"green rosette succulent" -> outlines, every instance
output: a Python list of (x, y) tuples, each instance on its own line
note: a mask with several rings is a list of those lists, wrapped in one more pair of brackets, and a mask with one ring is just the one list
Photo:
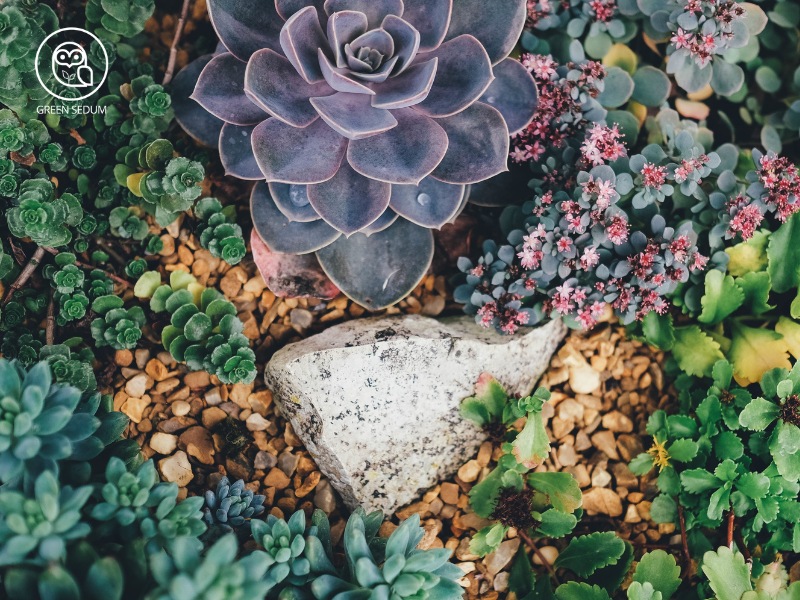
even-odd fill
[(267, 557), (267, 571), (265, 577), (273, 586), (302, 586), (308, 583), (311, 578), (311, 563), (305, 554), (306, 546), (306, 519), (303, 511), (297, 511), (286, 521), (270, 514), (265, 521), (255, 519), (251, 521), (251, 531), (254, 538), (264, 549)]
[(110, 458), (105, 471), (106, 481), (99, 490), (101, 500), (91, 508), (91, 517), (99, 521), (116, 523), (123, 528), (150, 517), (153, 508), (160, 506), (164, 500), (169, 500), (165, 506), (171, 506), (176, 490), (173, 484), (159, 482), (159, 477), (152, 460), (143, 463), (135, 471), (129, 470), (124, 461), (116, 457)]
[(155, 7), (155, 0), (89, 0), (86, 6), (86, 18), (87, 28), (92, 29), (99, 37), (116, 43), (122, 38), (130, 38), (142, 32), (146, 22), (153, 14)]
[(266, 496), (256, 495), (250, 490), (245, 489), (245, 482), (241, 479), (232, 484), (227, 477), (222, 477), (215, 490), (208, 490), (205, 494), (204, 520), (211, 527), (215, 527), (224, 531), (229, 532), (246, 524), (251, 518), (260, 516), (265, 510), (263, 504)]
[(183, 536), (187, 536), (195, 538), (201, 535), (208, 529), (203, 519), (202, 507), (205, 500), (200, 496), (189, 497), (179, 503), (177, 499), (178, 489), (175, 484), (165, 484), (155, 488), (148, 503), (155, 507), (155, 512), (143, 519), (140, 524), (141, 533), (148, 542), (148, 549), (151, 550), (163, 547), (172, 540)]
[(83, 217), (83, 210), (79, 198), (69, 193), (63, 193), (59, 198), (55, 198), (55, 188), (49, 180), (36, 178), (25, 181), (20, 185), (19, 194), (13, 205), (7, 212), (6, 217), (9, 229), (13, 236), (24, 238), (29, 237), (39, 246), (58, 247), (68, 244), (72, 238), (72, 233), (69, 228), (79, 225)]
[(6, 359), (15, 359), (25, 367), (29, 367), (38, 360), (39, 352), (43, 345), (42, 341), (39, 338), (28, 332), (21, 333), (26, 330), (21, 330), (9, 335), (6, 335), (0, 345), (0, 351)]
[(71, 294), (77, 290), (82, 289), (85, 278), (84, 271), (75, 265), (76, 257), (73, 253), (62, 252), (54, 257), (54, 265), (49, 265), (45, 270), (45, 274), (51, 282), (51, 284), (59, 294)]
[(33, 487), (34, 497), (30, 498), (20, 491), (12, 490), (0, 490), (0, 566), (14, 565), (30, 561), (43, 563), (63, 560), (66, 554), (66, 545), (68, 541), (84, 537), (90, 532), (90, 525), (82, 521), (81, 510), (91, 495), (91, 485), (74, 488), (60, 486), (54, 474), (46, 471), (37, 477)]
[(363, 516), (355, 512), (348, 521), (344, 535), (344, 543), (350, 577), (326, 574), (317, 577), (311, 584), (311, 591), (317, 600), (352, 598), (381, 598), (425, 600), (462, 597), (464, 591), (455, 581), (464, 575), (459, 568), (447, 561), (452, 552), (447, 549), (420, 550), (416, 548), (424, 533), (419, 524), (419, 515), (414, 515), (402, 523), (387, 540), (383, 556), (378, 558), (368, 543), (368, 533)]
[(64, 171), (67, 167), (67, 161), (64, 150), (62, 145), (56, 142), (49, 143), (40, 149), (39, 154), (39, 161), (48, 166), (51, 171)]
[(143, 240), (149, 234), (149, 228), (146, 221), (142, 218), (142, 211), (137, 207), (130, 206), (128, 207), (117, 207), (112, 210), (109, 215), (109, 220), (110, 230), (113, 235), (120, 238), (125, 239)]
[(87, 171), (93, 169), (97, 164), (97, 156), (94, 148), (88, 145), (80, 145), (73, 151), (71, 160), (74, 167), (81, 170)]
[(18, 364), (0, 358), (0, 482), (7, 483), (26, 475), (34, 476), (43, 471), (58, 472), (59, 461), (65, 460), (83, 462), (93, 459), (107, 446), (118, 439), (127, 424), (127, 417), (111, 410), (110, 396), (106, 401), (99, 393), (83, 399), (77, 388), (53, 384), (50, 365), (46, 362), (40, 362), (27, 371)]
[(107, 295), (96, 298), (92, 304), (92, 310), (100, 316), (91, 322), (91, 333), (98, 347), (110, 347), (116, 350), (134, 349), (142, 335), (142, 328), (145, 324), (146, 320), (144, 312), (140, 306), (135, 306), (125, 310), (123, 300), (119, 296), (111, 295)]
[(92, 365), (94, 357), (91, 351), (87, 349), (76, 352), (72, 351), (70, 345), (83, 343), (80, 338), (74, 338), (62, 344), (58, 344), (43, 346), (39, 353), (39, 360), (46, 361), (50, 366), (55, 383), (68, 385), (74, 387), (83, 392), (95, 389), (97, 384)]
[(217, 198), (204, 198), (197, 202), (194, 210), (195, 214), (201, 221), (197, 227), (196, 234), (202, 247), (209, 250), (213, 256), (219, 258), (232, 265), (238, 264), (246, 254), (246, 247), (241, 228), (235, 221), (236, 210), (234, 206), (223, 207)]
[(66, 325), (67, 323), (81, 319), (85, 316), (88, 310), (90, 302), (89, 298), (81, 291), (70, 295), (58, 295), (58, 304), (59, 308), (56, 320), (57, 324), (61, 326)]
[(185, 537), (178, 538), (169, 543), (166, 549), (150, 556), (150, 567), (157, 584), (156, 588), (146, 596), (147, 600), (214, 600), (223, 598), (227, 600), (251, 600), (257, 598), (264, 598), (271, 588), (271, 582), (263, 577), (268, 568), (268, 555), (263, 552), (254, 552), (243, 558), (237, 560), (238, 544), (235, 535), (229, 534), (220, 539), (203, 554), (203, 544), (197, 539)]

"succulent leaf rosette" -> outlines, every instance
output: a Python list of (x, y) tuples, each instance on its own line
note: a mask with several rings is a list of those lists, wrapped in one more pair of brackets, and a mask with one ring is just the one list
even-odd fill
[[(254, 226), (272, 251), (288, 254), (315, 253), (332, 281), (358, 303), (374, 310), (397, 302), (414, 288), (429, 267), (433, 250), (433, 229), (440, 228), (458, 215), (469, 197), (469, 186), (507, 171), (509, 136), (527, 127), (537, 106), (537, 89), (532, 75), (516, 60), (509, 58), (527, 18), (525, 0), (498, 0), (489, 7), (478, 0), (284, 0), (257, 5), (240, 0), (208, 0), (210, 16), (226, 52), (200, 58), (175, 79), (177, 120), (198, 140), (214, 142), (217, 130), (221, 159), (229, 174), (257, 182), (251, 200)], [(191, 99), (185, 96), (196, 78)]]

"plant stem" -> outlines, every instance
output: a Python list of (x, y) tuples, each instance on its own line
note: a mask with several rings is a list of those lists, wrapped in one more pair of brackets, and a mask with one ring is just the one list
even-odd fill
[(170, 48), (169, 57), (167, 66), (162, 84), (163, 85), (169, 84), (172, 79), (177, 55), (177, 47), (183, 32), (189, 9), (190, 0), (183, 0), (183, 4), (180, 18), (176, 26), (175, 34)]
[[(113, 273), (101, 268), (84, 263), (76, 259), (74, 262), (75, 265), (82, 268), (91, 270), (98, 269), (111, 279), (127, 288), (133, 287), (131, 283)], [(59, 251), (53, 248), (45, 248), (46, 251), (54, 256), (59, 254)]]
[(46, 322), (46, 336), (45, 341), (48, 346), (55, 344), (55, 304), (54, 293), (51, 292), (50, 300), (47, 313)]
[(728, 513), (727, 518), (727, 526), (726, 545), (731, 549), (733, 545), (735, 522), (735, 517), (733, 509), (731, 508)]
[(1, 305), (4, 306), (9, 302), (15, 292), (23, 287), (33, 274), (40, 263), (45, 253), (45, 249), (42, 247), (37, 247), (36, 251), (27, 263), (15, 281), (10, 286), (6, 295), (3, 299)]
[(686, 531), (686, 527), (684, 509), (678, 500), (678, 510), (680, 527), (683, 558), (686, 564), (687, 572), (691, 569), (691, 556), (688, 547), (688, 543)]
[(752, 562), (752, 557), (750, 552), (747, 546), (744, 541), (741, 531), (737, 529), (734, 533), (735, 540), (746, 561), (748, 564)]
[(554, 568), (547, 559), (541, 552), (530, 537), (523, 531), (519, 529), (518, 535), (540, 560), (553, 578), (557, 585), (561, 584)]
[(112, 258), (117, 261), (120, 266), (124, 266), (126, 263), (125, 259), (105, 242), (99, 239), (95, 241), (97, 245)]

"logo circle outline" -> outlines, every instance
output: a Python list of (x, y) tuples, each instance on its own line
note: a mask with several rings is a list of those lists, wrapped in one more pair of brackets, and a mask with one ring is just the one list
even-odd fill
[[(45, 90), (53, 97), (66, 102), (76, 102), (87, 98), (98, 92), (104, 83), (108, 75), (110, 68), (110, 60), (105, 46), (99, 38), (94, 34), (84, 29), (77, 27), (66, 27), (57, 30), (46, 36), (37, 49), (35, 60), (34, 69), (37, 79), (44, 90)], [(50, 38), (67, 31), (76, 31), (88, 35), (100, 45), (105, 59), (105, 68), (100, 82), (88, 93), (82, 96), (75, 98), (68, 98), (58, 95), (45, 85), (39, 72), (39, 60), (42, 49)]]

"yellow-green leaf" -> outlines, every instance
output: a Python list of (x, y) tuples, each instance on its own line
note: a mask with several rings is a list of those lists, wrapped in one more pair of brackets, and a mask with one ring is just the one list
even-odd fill
[(690, 375), (701, 376), (710, 376), (712, 368), (717, 361), (725, 358), (720, 349), (720, 345), (697, 326), (675, 328), (675, 341), (672, 351), (681, 369)]
[(791, 369), (791, 364), (789, 358), (788, 345), (784, 337), (772, 329), (754, 328), (735, 323), (733, 327), (733, 333), (730, 351), (730, 359), (734, 368), (734, 377), (739, 384), (744, 386), (759, 382), (764, 373), (775, 368)]
[(783, 336), (784, 340), (791, 355), (796, 359), (800, 359), (800, 323), (786, 317), (780, 317), (775, 327), (775, 331)]
[(769, 232), (763, 230), (755, 232), (753, 236), (747, 241), (738, 244), (725, 250), (729, 257), (728, 272), (732, 275), (738, 277), (751, 272), (762, 271), (767, 267), (767, 258), (766, 249), (769, 238)]

